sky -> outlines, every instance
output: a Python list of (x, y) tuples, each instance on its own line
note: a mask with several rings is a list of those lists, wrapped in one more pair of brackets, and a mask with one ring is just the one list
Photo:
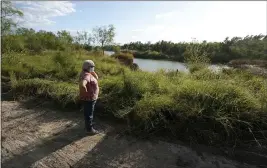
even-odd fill
[(55, 32), (59, 30), (68, 30), (73, 36), (78, 31), (86, 31), (90, 32), (94, 27), (112, 24), (115, 26), (116, 30), (115, 42), (122, 44), (136, 41), (147, 42), (149, 41), (153, 43), (161, 40), (177, 42), (185, 42), (192, 41), (193, 38), (199, 41), (222, 41), (227, 37), (244, 37), (247, 35), (267, 34), (267, 10), (267, 2), (261, 1), (168, 1), (78, 1), (18, 1), (14, 4), (24, 12), (24, 18), (19, 21), (25, 27), (32, 28), (36, 30), (45, 30)]

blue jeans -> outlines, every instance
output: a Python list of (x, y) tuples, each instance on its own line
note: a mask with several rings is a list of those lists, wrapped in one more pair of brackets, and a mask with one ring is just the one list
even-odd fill
[(85, 127), (87, 131), (91, 131), (90, 130), (93, 126), (93, 115), (96, 102), (96, 100), (92, 100), (94, 101), (83, 101), (84, 109), (84, 115), (85, 123)]

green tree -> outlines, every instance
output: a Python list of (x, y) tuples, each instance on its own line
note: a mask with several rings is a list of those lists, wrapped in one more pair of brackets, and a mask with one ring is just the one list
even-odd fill
[(74, 42), (77, 44), (79, 44), (79, 47), (84, 49), (87, 50), (91, 50), (92, 48), (91, 44), (92, 42), (92, 38), (90, 34), (88, 32), (84, 31), (80, 32), (78, 31), (76, 36), (74, 38)]
[(112, 25), (107, 26), (109, 27), (105, 26), (99, 27), (95, 27), (92, 32), (92, 40), (95, 44), (100, 45), (103, 52), (103, 56), (104, 54), (104, 47), (107, 45), (112, 43), (114, 39), (115, 35), (115, 27)]
[(69, 44), (73, 42), (73, 39), (69, 32), (65, 31), (67, 30), (61, 30), (63, 31), (58, 31), (57, 34), (59, 40), (63, 42), (61, 43), (64, 43)]
[(72, 43), (73, 42), (73, 38), (70, 34), (70, 33), (65, 30), (61, 30), (63, 31), (58, 31), (57, 34), (57, 42), (59, 49), (64, 50), (68, 48)]
[(120, 53), (120, 49), (121, 50), (119, 45), (116, 45), (112, 47), (112, 50), (116, 53)]
[(12, 29), (13, 28), (17, 27), (17, 23), (15, 22), (14, 17), (18, 17), (16, 16), (22, 17), (23, 15), (22, 11), (19, 10), (13, 6), (12, 2), (8, 1), (1, 1), (1, 28), (2, 36), (6, 35), (10, 33)]

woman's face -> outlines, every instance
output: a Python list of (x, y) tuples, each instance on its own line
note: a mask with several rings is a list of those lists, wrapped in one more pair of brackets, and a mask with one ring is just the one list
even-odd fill
[(94, 67), (92, 66), (90, 67), (89, 68), (89, 72), (94, 72)]

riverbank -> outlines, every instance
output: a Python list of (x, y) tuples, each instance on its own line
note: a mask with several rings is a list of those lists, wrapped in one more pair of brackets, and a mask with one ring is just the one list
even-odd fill
[[(171, 136), (178, 138), (185, 141), (194, 141), (214, 145), (222, 144), (227, 145), (234, 145), (250, 144), (251, 146), (266, 145), (265, 139), (267, 127), (266, 120), (267, 122), (267, 82), (266, 78), (255, 76), (246, 71), (234, 70), (225, 70), (219, 73), (215, 73), (206, 68), (197, 71), (193, 73), (186, 73), (173, 71), (169, 72), (159, 71), (156, 73), (137, 71), (132, 71), (112, 58), (103, 56), (95, 56), (88, 52), (85, 52), (81, 54), (64, 52), (52, 52), (45, 55), (36, 55), (32, 56), (17, 54), (12, 54), (3, 58), (2, 63), (2, 77), (9, 78), (10, 82), (6, 80), (9, 84), (12, 90), (14, 96), (33, 96), (46, 98), (53, 101), (58, 104), (63, 108), (68, 108), (79, 109), (77, 80), (83, 60), (88, 59), (94, 60), (96, 64), (96, 71), (99, 75), (100, 79), (100, 88), (101, 92), (99, 101), (102, 105), (102, 116), (111, 116), (120, 120), (127, 121), (131, 129), (131, 133), (138, 135), (152, 133), (163, 134), (169, 132)], [(10, 66), (16, 63), (16, 66)]]
[[(170, 70), (177, 70), (179, 71), (188, 72), (188, 70), (186, 64), (182, 62), (183, 60), (172, 59), (168, 56), (163, 54), (165, 56), (154, 56), (156, 55), (160, 55), (160, 53), (156, 52), (147, 52), (129, 51), (123, 50), (123, 52), (129, 52), (133, 54), (135, 63), (138, 64), (141, 69), (147, 71), (154, 72), (161, 69)], [(266, 77), (267, 62), (266, 60), (252, 59), (235, 59), (229, 61), (222, 64), (220, 63), (210, 65), (210, 69), (217, 71), (218, 69), (227, 68), (227, 69), (231, 67), (232, 68), (246, 69), (251, 71), (252, 73), (261, 75)], [(114, 53), (111, 51), (106, 51), (107, 56), (108, 55), (112, 55)]]
[[(137, 64), (140, 69), (140, 70), (150, 72), (156, 72), (160, 70), (173, 71), (189, 72), (188, 68), (185, 63), (175, 61), (165, 60), (144, 59), (140, 58), (133, 58), (133, 63)], [(230, 68), (226, 65), (219, 64), (215, 65), (211, 65), (208, 67), (212, 70), (216, 71), (220, 70), (224, 68), (226, 69)], [(111, 51), (105, 51), (105, 53), (107, 56), (111, 56), (115, 53)]]
[(223, 41), (219, 42), (196, 41), (188, 42), (181, 42), (175, 43), (170, 41), (166, 41), (162, 40), (155, 43), (143, 43), (139, 41), (135, 42), (131, 42), (127, 44), (122, 45), (121, 48), (123, 50), (128, 50), (133, 51), (136, 58), (143, 58), (156, 59), (166, 59), (174, 61), (184, 62), (186, 57), (190, 54), (192, 47), (194, 52), (198, 52), (198, 55), (205, 55), (209, 56), (211, 63), (216, 64), (218, 63), (225, 64), (235, 59), (258, 59), (267, 60), (266, 50), (265, 47), (267, 43), (267, 36), (260, 34), (258, 35), (249, 35), (245, 37), (234, 37), (230, 38), (226, 37)]

